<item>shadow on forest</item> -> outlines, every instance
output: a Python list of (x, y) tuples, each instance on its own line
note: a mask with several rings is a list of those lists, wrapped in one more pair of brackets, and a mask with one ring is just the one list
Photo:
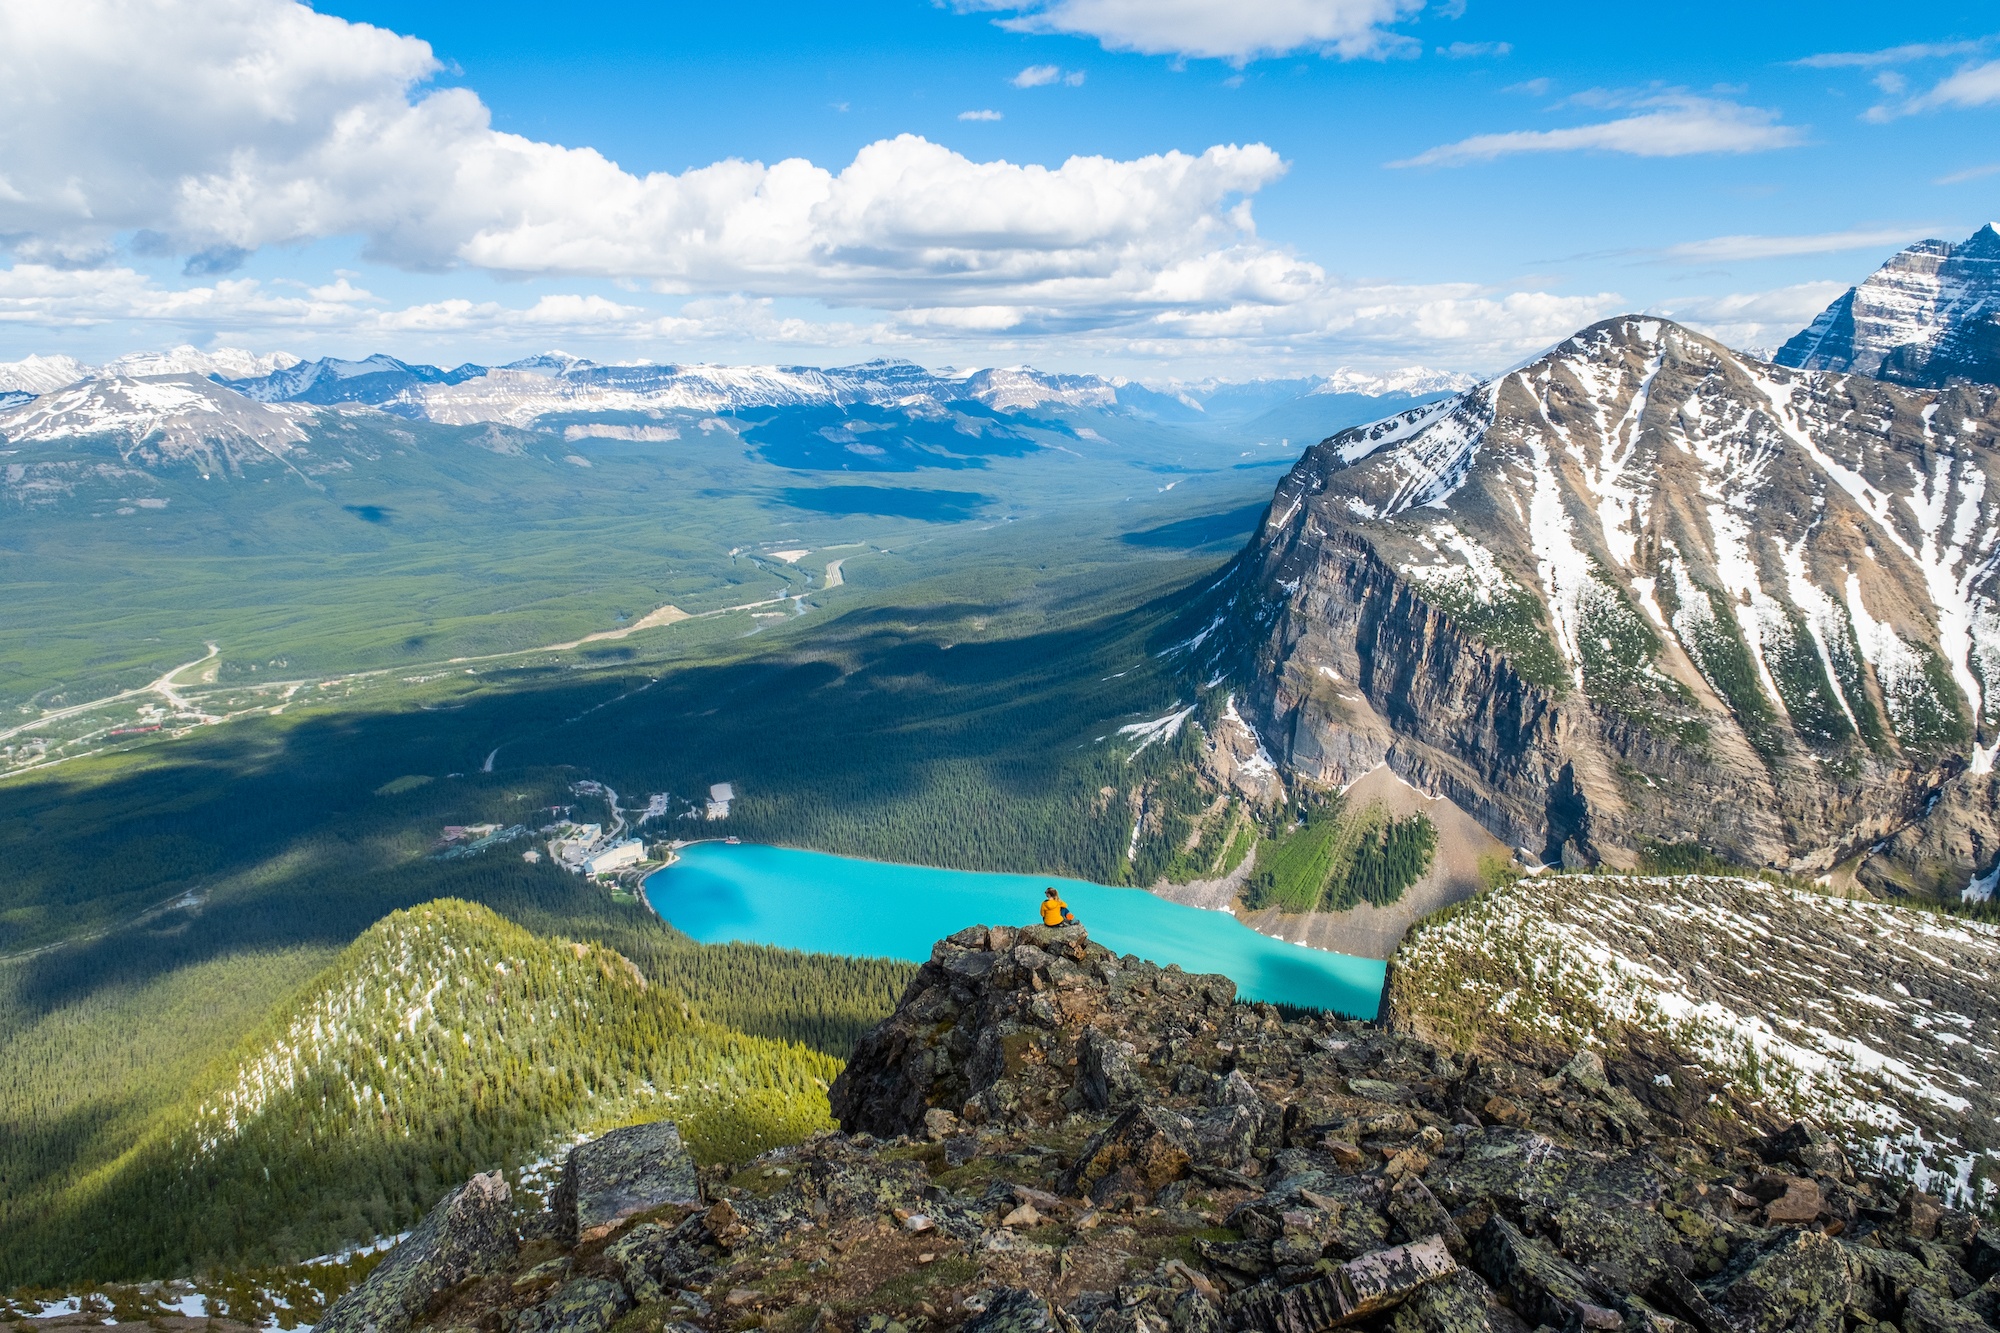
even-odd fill
[(129, 1098), (118, 1102), (90, 1101), (50, 1118), (45, 1112), (33, 1118), (0, 1120), (0, 1143), (5, 1145), (6, 1176), (0, 1182), (11, 1196), (27, 1195), (46, 1181), (63, 1175), (68, 1163), (82, 1157), (108, 1137), (108, 1127), (127, 1120), (138, 1101)]
[(795, 508), (824, 514), (902, 517), (937, 523), (957, 522), (972, 518), (996, 500), (993, 496), (978, 492), (909, 487), (854, 485), (786, 488), (777, 493), (776, 502)]
[[(0, 892), (0, 953), (16, 952), (68, 933), (107, 932), (20, 961), (10, 970), (19, 1002), (36, 1013), (220, 956), (306, 944), (344, 944), (390, 910), (450, 894), (503, 910), (586, 916), (609, 902), (601, 890), (507, 848), (448, 862), (427, 856), (443, 823), (526, 823), (551, 804), (576, 804), (578, 818), (599, 819), (602, 810), (566, 791), (582, 775), (610, 784), (629, 808), (653, 791), (696, 800), (712, 782), (732, 781), (740, 793), (727, 831), (747, 839), (972, 869), (1036, 870), (1104, 880), (1118, 873), (1125, 825), (1103, 815), (1100, 788), (1130, 782), (1135, 771), (1100, 741), (1118, 724), (1175, 696), (1147, 640), (1185, 596), (1178, 590), (1136, 608), (1009, 639), (953, 638), (982, 607), (866, 608), (821, 627), (812, 641), (771, 656), (672, 668), (652, 679), (639, 667), (526, 673), (447, 712), (416, 708), (240, 722), (155, 749), (121, 774), (15, 784), (0, 820), (0, 860), (11, 872)], [(200, 909), (119, 928), (149, 906), (191, 888), (208, 894)], [(387, 796), (375, 791), (405, 774), (440, 779)], [(499, 771), (480, 773), (481, 759), (498, 747)], [(653, 825), (647, 835), (670, 838), (687, 826)]]
[(1258, 527), (1269, 508), (1268, 503), (1262, 501), (1230, 511), (1185, 519), (1123, 534), (1121, 540), (1129, 546), (1191, 549), (1218, 543), (1239, 545)]

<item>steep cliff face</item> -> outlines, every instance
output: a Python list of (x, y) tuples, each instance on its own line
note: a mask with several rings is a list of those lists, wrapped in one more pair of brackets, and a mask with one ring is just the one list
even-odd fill
[(1776, 362), (1789, 367), (1858, 372), (1905, 384), (1939, 387), (1955, 377), (2000, 384), (2000, 230), (1990, 223), (1962, 243), (1924, 240), (1898, 253), (1860, 285), (1843, 294), (1776, 354)]
[(1293, 778), (1343, 785), (1380, 763), (1462, 805), (1501, 837), (1543, 856), (1630, 864), (1642, 841), (1696, 841), (1751, 863), (1826, 871), (1929, 817), (1957, 821), (1919, 856), (1885, 849), (1865, 873), (1957, 892), (2000, 853), (1990, 797), (2000, 691), (2000, 500), (1991, 484), (2000, 468), (2000, 389), (1962, 383), (1934, 392), (1759, 363), (1666, 321), (1626, 317), (1588, 328), (1536, 362), (1457, 397), (1332, 437), (1307, 452), (1280, 486), (1258, 536), (1190, 615), (1191, 634), (1173, 648), (1200, 682), (1228, 681), (1243, 715)]

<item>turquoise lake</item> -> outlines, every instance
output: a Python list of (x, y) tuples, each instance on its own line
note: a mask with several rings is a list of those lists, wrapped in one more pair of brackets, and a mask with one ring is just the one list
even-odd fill
[(1171, 903), (1141, 890), (1047, 877), (958, 871), (879, 862), (776, 847), (703, 842), (682, 849), (680, 861), (645, 880), (645, 896), (660, 916), (701, 943), (744, 941), (818, 952), (927, 961), (934, 942), (969, 925), (1032, 924), (1044, 889), (1054, 884), (1093, 939), (1114, 951), (1234, 979), (1243, 998), (1333, 1009), (1358, 1017), (1375, 1017), (1384, 980), (1384, 962), (1297, 946), (1259, 934), (1226, 914)]

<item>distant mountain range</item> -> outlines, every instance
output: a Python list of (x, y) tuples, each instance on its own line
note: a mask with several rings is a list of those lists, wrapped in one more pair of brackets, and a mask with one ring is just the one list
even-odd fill
[[(374, 408), (394, 416), (448, 424), (570, 429), (595, 421), (637, 440), (645, 422), (679, 414), (726, 414), (768, 408), (877, 406), (905, 416), (938, 415), (954, 404), (974, 404), (999, 412), (1084, 410), (1186, 425), (1241, 425), (1274, 413), (1296, 417), (1302, 436), (1322, 432), (1330, 399), (1420, 399), (1470, 386), (1471, 376), (1414, 367), (1381, 375), (1342, 369), (1331, 375), (1237, 382), (1217, 380), (1153, 385), (1093, 375), (1055, 374), (1024, 367), (935, 372), (904, 360), (879, 360), (838, 368), (635, 364), (604, 365), (555, 351), (494, 367), (468, 364), (449, 369), (378, 355), (359, 360), (301, 360), (282, 353), (262, 356), (230, 349), (209, 353), (185, 346), (167, 353), (127, 356), (95, 368), (61, 355), (0, 364), (0, 436), (37, 442), (102, 432), (140, 442), (156, 436), (170, 451), (235, 439), (265, 447), (296, 438), (305, 409)], [(1290, 421), (1277, 419), (1274, 433), (1283, 434)]]
[(1939, 388), (1955, 377), (1988, 383), (2000, 382), (2000, 231), (1990, 222), (1962, 243), (1923, 240), (1898, 253), (1860, 285), (1847, 291), (1776, 353), (1776, 363), (1802, 369), (1856, 372), (1907, 385)]

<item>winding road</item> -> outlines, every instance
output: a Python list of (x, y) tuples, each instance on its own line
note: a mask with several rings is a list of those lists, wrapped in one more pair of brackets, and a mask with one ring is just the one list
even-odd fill
[(195, 713), (206, 719), (209, 715), (185, 700), (176, 690), (177, 678), (181, 673), (201, 665), (219, 655), (219, 645), (210, 642), (203, 657), (172, 669), (146, 685), (64, 708), (46, 711), (33, 720), (0, 732), (0, 742), (52, 722), (90, 712), (116, 703), (150, 694), (158, 694), (175, 708)]

